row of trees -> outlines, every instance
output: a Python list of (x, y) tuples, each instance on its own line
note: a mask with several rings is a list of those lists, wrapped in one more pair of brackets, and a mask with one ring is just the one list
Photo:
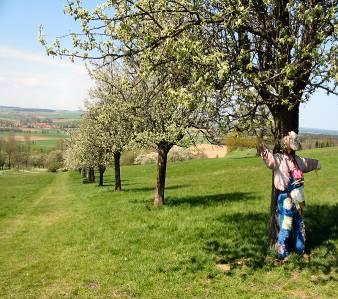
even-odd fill
[[(205, 127), (198, 126), (199, 130), (214, 127), (229, 129), (245, 122), (252, 128), (253, 121), (261, 108), (267, 109), (273, 120), (273, 133), (275, 140), (275, 151), (280, 150), (279, 140), (291, 130), (298, 132), (299, 124), (299, 104), (308, 100), (315, 91), (320, 88), (330, 93), (336, 93), (337, 69), (337, 37), (335, 33), (337, 0), (217, 0), (213, 1), (197, 0), (163, 0), (105, 1), (92, 10), (85, 9), (80, 0), (68, 1), (64, 11), (81, 24), (82, 32), (69, 34), (74, 49), (65, 49), (59, 39), (49, 46), (41, 33), (41, 42), (46, 48), (48, 55), (68, 56), (73, 59), (77, 57), (99, 61), (102, 67), (114, 60), (124, 59), (123, 64), (137, 69), (137, 77), (142, 83), (138, 86), (145, 86), (144, 102), (138, 107), (142, 111), (148, 111), (148, 102), (155, 98), (160, 111), (156, 111), (152, 124), (158, 125), (157, 119), (171, 121), (164, 130), (171, 135), (168, 139), (158, 133), (159, 174), (165, 171), (165, 157), (172, 144), (184, 137), (175, 129), (195, 126), (180, 114), (202, 117)], [(276, 210), (276, 190), (272, 187), (271, 215), (270, 220), (270, 241), (275, 242), (277, 227), (275, 214)], [(175, 128), (174, 133), (167, 128)], [(160, 175), (159, 181), (164, 178)]]
[(303, 136), (302, 137), (302, 149), (321, 148), (338, 146), (338, 135), (337, 137), (321, 135), (313, 135), (307, 134)]
[[(156, 189), (154, 204), (159, 206), (164, 204), (164, 195), (167, 159), (169, 151), (176, 145), (184, 145), (191, 144), (197, 136), (198, 131), (191, 128), (205, 126), (204, 134), (215, 137), (216, 129), (211, 130), (207, 123), (211, 119), (210, 114), (214, 111), (209, 99), (205, 97), (203, 104), (191, 105), (196, 98), (188, 99), (186, 104), (180, 102), (181, 98), (171, 86), (175, 82), (169, 74), (164, 77), (144, 77), (136, 66), (131, 67), (125, 63), (122, 66), (111, 62), (106, 66), (89, 72), (96, 83), (90, 93), (93, 101), (87, 104), (87, 110), (82, 119), (79, 129), (72, 132), (66, 143), (67, 147), (65, 155), (65, 160), (67, 168), (86, 168), (88, 172), (95, 168), (99, 169), (100, 177), (99, 185), (103, 185), (103, 175), (108, 164), (114, 160), (115, 178), (115, 191), (121, 190), (120, 160), (121, 154), (125, 149), (138, 149), (144, 147), (155, 148), (158, 154), (158, 169)], [(195, 96), (203, 96), (200, 90)]]

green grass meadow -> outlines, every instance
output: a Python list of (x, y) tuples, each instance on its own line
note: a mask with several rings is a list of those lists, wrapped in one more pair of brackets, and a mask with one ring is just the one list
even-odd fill
[(31, 144), (31, 148), (34, 150), (42, 150), (47, 151), (47, 152), (52, 150), (56, 148), (57, 148), (58, 144), (60, 143), (61, 139), (49, 139), (47, 140), (33, 140), (35, 141)]
[[(230, 298), (338, 298), (337, 282), (338, 156), (338, 147), (301, 152), (300, 155), (320, 159), (323, 170), (305, 175), (307, 206), (305, 212), (308, 257), (304, 258), (293, 254), (287, 264), (280, 266), (274, 265), (274, 253), (267, 249), (267, 228), (270, 199), (271, 173), (259, 158), (235, 154), (223, 159), (207, 159), (179, 162), (168, 165), (166, 187), (166, 205), (157, 209), (152, 205), (156, 174), (155, 165), (122, 166), (123, 191), (119, 193), (113, 191), (113, 173), (109, 171), (105, 178), (105, 187), (82, 184), (79, 174), (74, 172), (62, 173), (0, 172), (0, 298)], [(218, 269), (218, 263), (230, 268), (225, 273)]]

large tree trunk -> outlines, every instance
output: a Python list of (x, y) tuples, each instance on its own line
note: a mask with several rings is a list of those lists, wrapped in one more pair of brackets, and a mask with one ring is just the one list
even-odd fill
[(157, 179), (156, 192), (154, 201), (154, 205), (157, 206), (162, 206), (164, 203), (165, 180), (166, 176), (167, 155), (172, 146), (172, 145), (166, 142), (162, 142), (158, 144), (158, 153), (157, 174)]
[(83, 167), (81, 168), (82, 178), (84, 178), (86, 177), (86, 167)]
[(97, 168), (99, 168), (99, 185), (97, 186), (103, 186), (103, 181), (104, 173), (106, 169), (106, 167), (102, 165), (101, 165)]
[[(275, 142), (274, 153), (280, 152), (281, 148), (280, 140), (292, 130), (298, 134), (299, 128), (299, 104), (296, 104), (290, 111), (287, 106), (280, 106), (276, 108), (271, 111), (274, 119), (275, 127)], [(278, 232), (277, 205), (277, 199), (279, 192), (274, 186), (273, 179), (274, 173), (272, 173), (272, 180), (271, 203), (270, 208), (269, 231), (269, 244), (271, 247), (275, 246), (277, 239)]]
[(122, 190), (121, 185), (121, 181), (120, 164), (121, 153), (119, 150), (118, 152), (114, 152), (114, 161), (115, 179), (115, 191), (120, 191)]

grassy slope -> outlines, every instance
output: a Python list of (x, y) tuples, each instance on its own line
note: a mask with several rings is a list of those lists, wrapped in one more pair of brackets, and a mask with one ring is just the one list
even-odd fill
[[(101, 188), (91, 185), (81, 185), (78, 173), (0, 175), (1, 200), (0, 205), (8, 210), (0, 219), (0, 297), (96, 297), (180, 298), (263, 297), (284, 298), (288, 296), (295, 298), (312, 297), (337, 297), (336, 283), (337, 277), (337, 233), (338, 149), (322, 149), (302, 153), (302, 155), (321, 159), (323, 169), (318, 174), (312, 173), (306, 175), (308, 246), (312, 252), (308, 261), (293, 255), (290, 263), (281, 267), (274, 266), (271, 261), (273, 257), (266, 249), (266, 224), (268, 220), (270, 173), (258, 158), (206, 160), (191, 161), (169, 165), (167, 184), (167, 205), (159, 209), (152, 208), (152, 202), (155, 173), (154, 165), (122, 167), (124, 191), (119, 194), (112, 192), (110, 172), (106, 178), (108, 186)], [(231, 265), (231, 271), (223, 275), (215, 266), (219, 261)]]

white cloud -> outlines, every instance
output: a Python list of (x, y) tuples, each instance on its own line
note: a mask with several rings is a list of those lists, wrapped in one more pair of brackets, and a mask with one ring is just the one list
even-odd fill
[(57, 58), (48, 57), (42, 53), (41, 54), (25, 52), (12, 48), (4, 47), (0, 47), (0, 84), (0, 105), (7, 105), (27, 107), (64, 109), (76, 109), (83, 107), (83, 103), (88, 93), (91, 83), (84, 64), (79, 62), (73, 63), (67, 60), (61, 60)]
[(29, 87), (41, 86), (43, 83), (40, 78), (34, 77), (29, 77), (23, 76), (18, 78), (17, 77), (17, 81), (18, 85), (21, 85)]
[(68, 67), (73, 67), (79, 65), (76, 63), (72, 63), (69, 59), (50, 56), (46, 56), (48, 55), (43, 53), (36, 54), (38, 53), (26, 52), (14, 48), (4, 47), (0, 47), (0, 59), (5, 58), (16, 59), (20, 61), (26, 61), (49, 65), (54, 65), (67, 68)]

